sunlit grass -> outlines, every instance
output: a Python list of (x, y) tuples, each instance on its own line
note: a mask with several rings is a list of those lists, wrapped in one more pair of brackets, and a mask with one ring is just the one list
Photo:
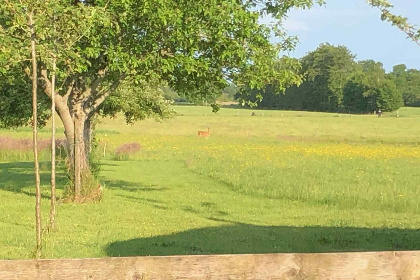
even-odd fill
[(355, 154), (351, 153), (357, 151), (357, 147), (352, 147), (352, 152), (339, 155), (330, 150), (322, 157), (322, 152), (318, 151), (319, 145), (298, 147), (318, 152), (313, 153), (303, 153), (295, 152), (295, 145), (289, 150), (290, 146), (283, 146), (282, 153), (265, 154), (255, 151), (255, 153), (235, 151), (231, 154), (223, 149), (192, 157), (189, 162), (189, 167), (199, 173), (226, 183), (234, 189), (243, 193), (271, 198), (294, 200), (314, 204), (326, 204), (348, 209), (356, 207), (365, 209), (420, 213), (419, 190), (420, 175), (418, 169), (419, 158), (412, 155), (403, 153), (398, 157), (393, 154), (389, 157), (372, 157), (370, 152), (365, 154), (361, 146), (362, 152)]
[[(256, 111), (257, 116), (251, 116), (252, 110), (224, 109), (218, 114), (212, 114), (209, 107), (180, 106), (173, 108), (180, 113), (176, 118), (159, 123), (149, 120), (132, 125), (125, 125), (122, 118), (102, 120), (96, 132), (99, 152), (102, 156), (101, 181), (106, 191), (102, 202), (81, 205), (73, 204), (60, 204), (58, 208), (58, 231), (44, 234), (44, 258), (96, 257), (108, 256), (231, 253), (308, 252), (420, 249), (420, 211), (419, 207), (420, 173), (420, 109), (404, 108), (399, 111), (400, 118), (390, 115), (380, 118), (370, 115), (345, 115), (284, 111)], [(31, 151), (0, 150), (0, 258), (29, 258), (34, 247), (34, 177)], [(49, 154), (46, 150), (41, 157), (44, 226), (48, 224)], [(117, 148), (129, 143), (140, 143), (140, 152), (125, 157), (125, 161), (113, 161)], [(17, 139), (28, 139), (32, 137), (30, 127), (16, 130), (0, 130), (0, 134)], [(207, 139), (197, 138), (197, 131), (211, 128), (211, 136)], [(59, 196), (67, 179), (61, 170), (58, 175)], [(40, 139), (49, 139), (49, 128), (40, 130)]]

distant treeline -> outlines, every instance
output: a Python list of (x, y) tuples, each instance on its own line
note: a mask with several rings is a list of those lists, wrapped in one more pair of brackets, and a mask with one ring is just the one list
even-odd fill
[(420, 106), (420, 71), (415, 69), (407, 69), (405, 65), (396, 65), (391, 73), (386, 73), (382, 63), (371, 60), (355, 61), (355, 56), (344, 46), (335, 46), (328, 44), (322, 44), (314, 51), (310, 52), (300, 60), (302, 66), (300, 73), (303, 77), (303, 81), (300, 85), (287, 88), (284, 93), (269, 85), (263, 90), (255, 90), (245, 89), (245, 93), (250, 100), (257, 103), (258, 107), (269, 108), (316, 111), (335, 112), (346, 112), (365, 113), (381, 109), (383, 111), (394, 111), (403, 106)]

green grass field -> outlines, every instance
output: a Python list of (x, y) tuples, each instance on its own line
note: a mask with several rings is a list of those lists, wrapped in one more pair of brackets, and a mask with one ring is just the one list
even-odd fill
[[(251, 116), (251, 109), (223, 109), (217, 114), (213, 114), (210, 107), (174, 106), (177, 117), (159, 123), (149, 120), (126, 126), (122, 118), (102, 120), (97, 129), (99, 152), (103, 154), (100, 181), (105, 187), (103, 200), (97, 203), (77, 204), (62, 203), (58, 206), (57, 231), (44, 233), (43, 258), (73, 258), (118, 256), (235, 253), (311, 252), (406, 250), (420, 249), (420, 109), (404, 108), (399, 111), (399, 119), (390, 113), (381, 118), (371, 115), (354, 115), (283, 111), (255, 111), (256, 116)], [(31, 150), (2, 149), (0, 155), (0, 259), (30, 258), (35, 245), (34, 180)], [(41, 156), (44, 226), (49, 212), (49, 153), (44, 151)], [(124, 161), (116, 161), (114, 151), (121, 145), (135, 142), (141, 144), (141, 150)], [(31, 128), (22, 128), (17, 130), (0, 130), (0, 137), (10, 137), (14, 139), (31, 139)], [(209, 139), (197, 138), (197, 131), (212, 128)], [(59, 172), (58, 181), (61, 195), (66, 181), (64, 174)], [(49, 138), (49, 129), (41, 129), (40, 139)], [(64, 129), (58, 128), (60, 138)]]

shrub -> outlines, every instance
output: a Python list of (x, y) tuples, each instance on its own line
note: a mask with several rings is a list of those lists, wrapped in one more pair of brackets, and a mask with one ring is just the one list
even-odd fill
[(115, 151), (115, 160), (128, 160), (130, 156), (136, 154), (141, 149), (141, 145), (137, 143), (127, 143), (118, 147)]

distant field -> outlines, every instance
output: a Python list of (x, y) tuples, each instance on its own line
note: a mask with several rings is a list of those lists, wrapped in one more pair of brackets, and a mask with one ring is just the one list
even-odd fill
[[(159, 123), (149, 120), (126, 126), (123, 118), (101, 120), (97, 127), (98, 150), (102, 158), (101, 181), (105, 188), (105, 196), (102, 202), (81, 205), (61, 204), (58, 209), (58, 230), (45, 235), (44, 254), (46, 258), (229, 253), (316, 252), (420, 249), (420, 120), (420, 108), (404, 108), (399, 111), (399, 118), (394, 112), (379, 118), (373, 115), (356, 115), (304, 112), (237, 109), (223, 109), (214, 115), (209, 107), (175, 106), (176, 117)], [(30, 150), (2, 147), (0, 142), (0, 223), (0, 259), (29, 258), (35, 243), (34, 216), (34, 188)], [(48, 216), (49, 152), (44, 150), (41, 157), (44, 217)], [(129, 156), (128, 160), (116, 161), (115, 150), (122, 145), (133, 142), (141, 144), (140, 152)], [(0, 130), (0, 139), (31, 139), (31, 128), (22, 128), (15, 130)], [(210, 129), (211, 135), (208, 139), (197, 138), (197, 131)], [(41, 129), (40, 139), (49, 139), (48, 129)], [(61, 190), (67, 180), (60, 171), (59, 183)], [(64, 129), (59, 128), (59, 138)]]

